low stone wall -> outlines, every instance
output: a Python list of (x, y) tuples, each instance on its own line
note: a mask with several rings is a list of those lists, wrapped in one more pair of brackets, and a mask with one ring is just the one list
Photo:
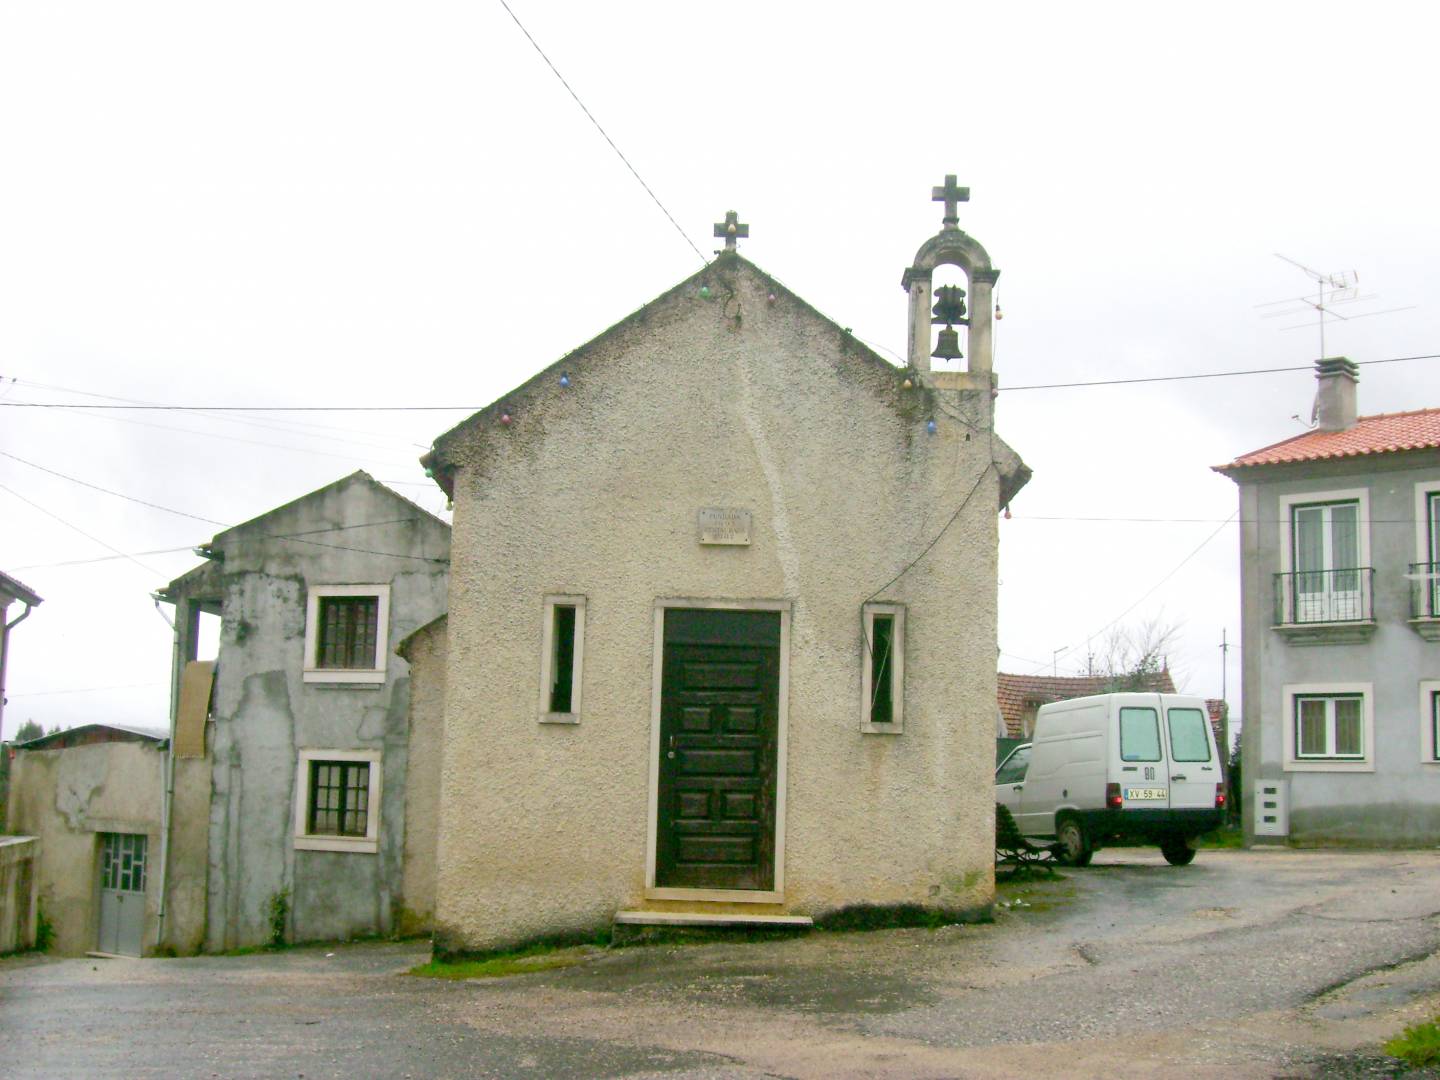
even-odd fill
[(35, 837), (0, 836), (0, 954), (33, 947), (36, 938), (37, 920), (37, 877), (35, 869), (39, 845)]

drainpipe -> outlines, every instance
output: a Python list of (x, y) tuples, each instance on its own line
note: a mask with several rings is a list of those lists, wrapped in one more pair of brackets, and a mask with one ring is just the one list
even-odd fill
[(8, 623), (3, 623), (3, 630), (0, 630), (0, 732), (3, 732), (3, 711), (4, 707), (9, 648), (9, 638), (10, 630), (24, 620), (31, 614), (34, 605), (22, 600), (25, 605), (24, 612)]
[(152, 594), (156, 612), (172, 627), (172, 672), (169, 715), (169, 735), (165, 756), (162, 792), (162, 821), (158, 883), (159, 902), (154, 943), (157, 949), (162, 944), (168, 905), (168, 854), (171, 834), (174, 781), (174, 747), (176, 734), (182, 650), (180, 604), (176, 603), (176, 618), (172, 621), (161, 609), (161, 596)]

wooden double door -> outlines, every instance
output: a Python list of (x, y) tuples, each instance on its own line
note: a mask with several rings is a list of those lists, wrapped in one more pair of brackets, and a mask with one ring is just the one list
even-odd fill
[(775, 876), (779, 688), (781, 652), (781, 612), (670, 608), (664, 612), (655, 881), (658, 887), (730, 890), (772, 890)]

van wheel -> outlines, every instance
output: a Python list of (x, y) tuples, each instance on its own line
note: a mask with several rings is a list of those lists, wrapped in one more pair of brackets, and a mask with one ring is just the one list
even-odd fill
[(1196, 851), (1190, 838), (1182, 836), (1168, 836), (1162, 841), (1161, 850), (1166, 861), (1172, 865), (1181, 866), (1190, 864), (1195, 859)]
[(1081, 822), (1074, 818), (1066, 818), (1061, 821), (1057, 829), (1057, 839), (1059, 850), (1059, 861), (1065, 865), (1083, 867), (1090, 863), (1093, 853), (1093, 846)]

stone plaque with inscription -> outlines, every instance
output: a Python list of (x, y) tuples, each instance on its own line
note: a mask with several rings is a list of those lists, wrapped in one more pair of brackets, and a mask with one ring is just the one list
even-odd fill
[(727, 508), (702, 508), (698, 512), (699, 543), (703, 545), (749, 545), (751, 541), (751, 514), (750, 510)]

